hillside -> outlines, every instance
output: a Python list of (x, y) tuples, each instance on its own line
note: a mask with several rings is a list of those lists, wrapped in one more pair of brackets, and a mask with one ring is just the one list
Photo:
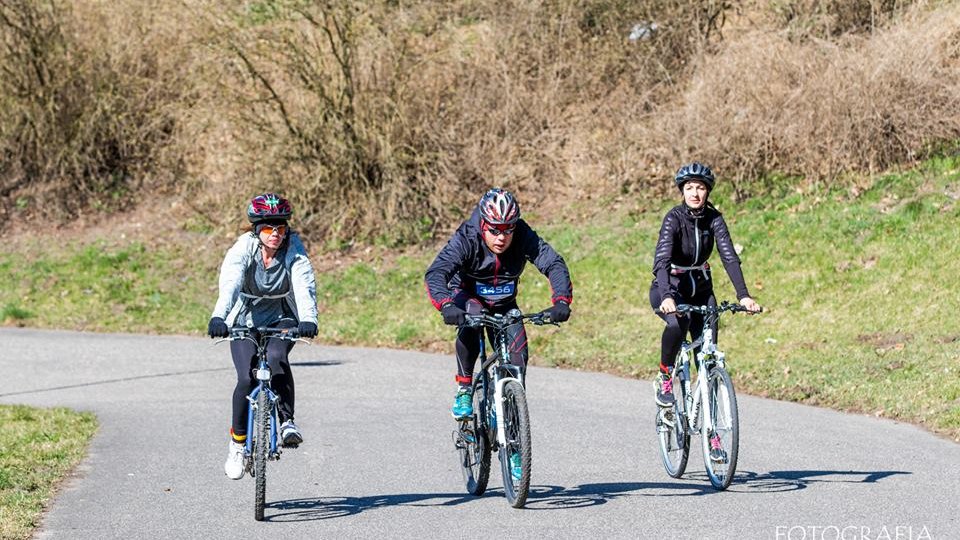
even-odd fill
[[(801, 192), (788, 187), (768, 197), (736, 204), (729, 182), (720, 181), (714, 201), (725, 214), (742, 257), (749, 287), (767, 310), (761, 316), (725, 319), (721, 335), (738, 388), (744, 392), (916, 422), (957, 440), (960, 436), (960, 323), (953, 314), (960, 309), (960, 264), (955, 257), (956, 233), (960, 224), (960, 157), (928, 161), (914, 170), (862, 180), (858, 190), (832, 188)], [(218, 265), (234, 235), (209, 236), (183, 229), (160, 237), (133, 223), (119, 221), (104, 229), (81, 229), (77, 232), (24, 231), (0, 257), (0, 309), (6, 324), (102, 331), (202, 334), (215, 299)], [(526, 212), (525, 216), (567, 259), (575, 285), (574, 318), (561, 329), (530, 329), (532, 357), (538, 365), (609, 371), (632, 377), (651, 377), (655, 370), (661, 322), (651, 313), (647, 299), (653, 248), (663, 213), (676, 201), (629, 196), (609, 201), (601, 212), (592, 204), (571, 205), (562, 216)], [(348, 257), (316, 255), (322, 343), (422, 349), (452, 354), (452, 330), (443, 324), (423, 293), (423, 273), (439, 245), (403, 250), (374, 249)], [(550, 297), (546, 281), (531, 270), (521, 284), (521, 307), (527, 311), (546, 308)], [(732, 288), (721, 270), (717, 273), (719, 298), (733, 298)]]

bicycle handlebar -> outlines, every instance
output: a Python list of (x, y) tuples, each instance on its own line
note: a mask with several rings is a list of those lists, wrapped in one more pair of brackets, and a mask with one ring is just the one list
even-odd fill
[(226, 341), (230, 341), (248, 339), (255, 342), (254, 332), (262, 339), (274, 338), (289, 341), (301, 341), (309, 343), (309, 341), (301, 337), (297, 327), (260, 327), (252, 328), (241, 326), (231, 328), (229, 337), (221, 338), (214, 343), (217, 344)]
[(465, 315), (466, 324), (464, 326), (475, 327), (488, 327), (498, 329), (502, 329), (521, 321), (528, 320), (537, 326), (550, 324), (549, 325), (559, 326), (560, 322), (555, 322), (550, 319), (548, 312), (543, 311), (529, 315), (516, 313), (516, 314), (507, 313), (503, 315), (499, 314), (490, 315), (486, 314), (473, 315), (469, 314)]
[[(678, 312), (688, 313), (691, 312), (705, 315), (712, 314), (719, 314), (725, 311), (736, 312), (750, 312), (750, 310), (740, 304), (724, 301), (718, 306), (709, 306), (705, 305), (701, 306), (697, 306), (688, 304), (678, 304), (676, 307)], [(760, 312), (764, 309), (761, 307)]]

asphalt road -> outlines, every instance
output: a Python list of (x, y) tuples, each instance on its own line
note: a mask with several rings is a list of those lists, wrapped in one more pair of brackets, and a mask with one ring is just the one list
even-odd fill
[(465, 494), (451, 439), (454, 360), (448, 356), (386, 350), (298, 345), (292, 355), (297, 385), (297, 418), (307, 442), (268, 466), (266, 522), (253, 521), (253, 480), (230, 481), (223, 473), (231, 394), (235, 379), (227, 345), (214, 347), (204, 338), (97, 334), (0, 328), (0, 402), (67, 407), (95, 412), (101, 424), (87, 458), (62, 489), (45, 516), (38, 539), (159, 538), (441, 538), (636, 538), (907, 539), (960, 537), (960, 446), (907, 424), (740, 395), (741, 447), (737, 476), (727, 492), (714, 492), (705, 476), (699, 452), (692, 454), (687, 475), (678, 481), (667, 476), (660, 464), (653, 425), (655, 411), (650, 383), (597, 374), (531, 367), (527, 379), (533, 437), (533, 485), (526, 509), (511, 509), (504, 499), (496, 466), (486, 495), (478, 498)]

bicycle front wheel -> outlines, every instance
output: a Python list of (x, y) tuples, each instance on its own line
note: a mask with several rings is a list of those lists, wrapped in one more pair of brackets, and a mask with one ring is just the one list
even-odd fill
[(519, 508), (524, 506), (529, 492), (532, 458), (530, 427), (528, 407), (523, 386), (518, 381), (507, 381), (503, 388), (503, 418), (497, 420), (502, 422), (506, 440), (505, 446), (499, 449), (499, 455), (506, 498), (512, 507)]
[(255, 423), (255, 438), (253, 444), (254, 454), (255, 498), (255, 519), (261, 522), (264, 518), (264, 514), (266, 479), (266, 465), (270, 444), (270, 414), (268, 393), (265, 388), (260, 390), (256, 406)]
[(468, 493), (478, 496), (484, 493), (488, 484), (491, 461), (491, 445), (486, 433), (487, 429), (486, 424), (481, 417), (482, 413), (480, 391), (474, 392), (474, 414), (471, 419), (462, 423), (458, 434), (457, 449), (464, 480)]
[(709, 370), (707, 388), (707, 403), (710, 419), (709, 423), (704, 421), (701, 427), (703, 455), (707, 474), (714, 489), (723, 490), (729, 486), (735, 474), (738, 455), (739, 433), (737, 401), (733, 385), (729, 375), (724, 368), (716, 367)]

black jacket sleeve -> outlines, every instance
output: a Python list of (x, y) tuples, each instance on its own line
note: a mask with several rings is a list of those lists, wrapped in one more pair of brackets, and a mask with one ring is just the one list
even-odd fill
[(741, 261), (736, 253), (728, 228), (722, 215), (718, 215), (714, 219), (711, 225), (715, 239), (719, 256), (730, 279), (734, 286), (738, 300), (745, 298), (750, 296), (745, 281), (741, 266)]
[(462, 225), (441, 250), (433, 262), (428, 268), (425, 274), (425, 284), (429, 298), (436, 309), (440, 310), (444, 304), (451, 302), (453, 294), (448, 285), (452, 277), (460, 270), (470, 251), (470, 245), (463, 232), (464, 227)]
[(554, 304), (559, 301), (564, 301), (571, 305), (573, 298), (573, 287), (568, 268), (562, 256), (558, 254), (555, 250), (524, 222), (521, 222), (516, 231), (521, 235), (522, 246), (525, 257), (536, 266), (539, 271), (549, 279), (552, 293), (551, 299)]
[(680, 225), (676, 216), (675, 216), (672, 211), (667, 213), (663, 220), (660, 231), (654, 255), (653, 271), (661, 299), (673, 298), (670, 289), (669, 275), (674, 243)]

